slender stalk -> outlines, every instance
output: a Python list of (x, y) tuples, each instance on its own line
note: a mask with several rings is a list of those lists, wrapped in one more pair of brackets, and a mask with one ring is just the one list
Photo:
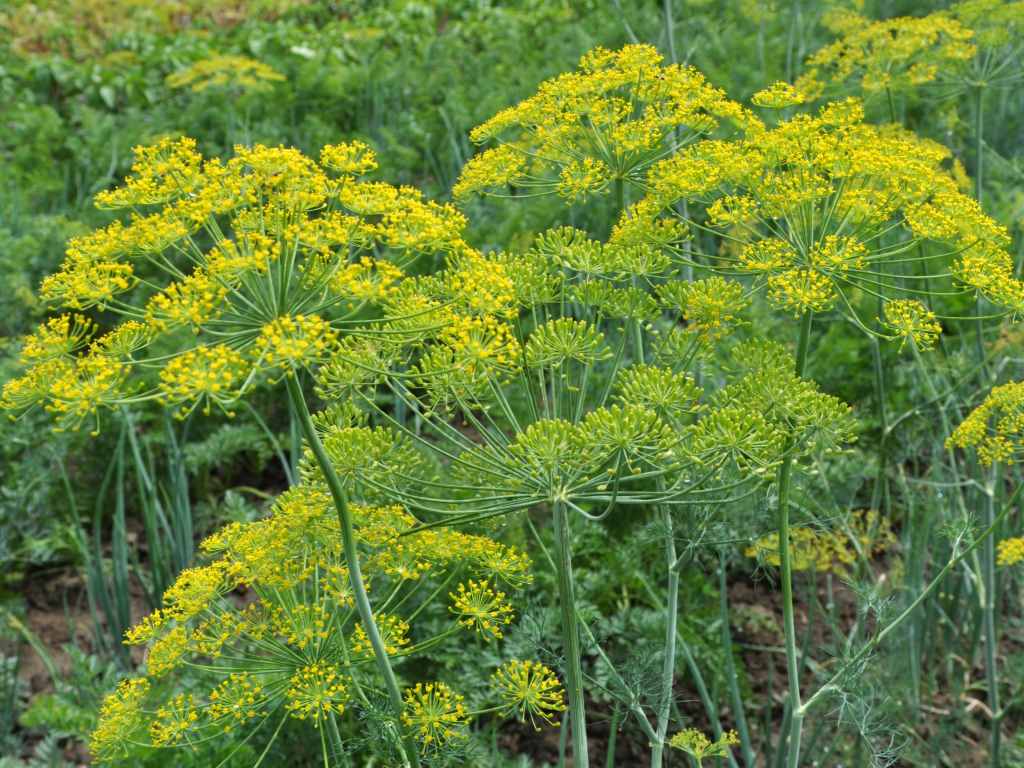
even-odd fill
[[(348, 506), (345, 489), (334, 469), (314, 425), (296, 374), (285, 377), (288, 395), (303, 434), (311, 449), (329, 487), (339, 520), (343, 547), (357, 610), (364, 630), (372, 646), (377, 666), (385, 685), (395, 722), (399, 725), (403, 707), (401, 693), (386, 650), (373, 616), (373, 611), (361, 573), (351, 513)], [(414, 741), (408, 737), (403, 739), (407, 760), (411, 765), (418, 766), (418, 750)]]
[(740, 741), (741, 750), (746, 768), (754, 768), (756, 759), (752, 746), (741, 693), (739, 687), (733, 655), (728, 603), (728, 590), (725, 553), (721, 553), (719, 563), (720, 620), (722, 627), (722, 645), (725, 656), (725, 668), (730, 694), (731, 704), (734, 711), (734, 718)]
[(563, 502), (556, 500), (553, 505), (555, 558), (562, 623), (563, 644), (566, 657), (566, 684), (573, 750), (573, 764), (579, 766), (589, 766), (585, 704), (583, 688), (580, 633), (576, 615), (571, 553), (571, 535), (567, 507)]
[[(794, 617), (792, 565), (789, 548), (789, 501), (792, 471), (792, 453), (788, 450), (778, 473), (778, 529), (785, 643), (788, 683), (787, 705), (791, 715), (789, 726), (780, 736), (780, 751), (786, 751), (788, 768), (797, 768), (799, 763), (803, 716), (801, 708), (800, 675)], [(813, 313), (808, 311), (802, 317), (797, 347), (796, 364), (796, 375), (803, 376), (806, 364)]]
[(658, 702), (657, 723), (656, 731), (657, 737), (651, 747), (651, 768), (660, 768), (663, 764), (664, 747), (668, 729), (675, 669), (679, 584), (679, 565), (675, 542), (672, 517), (668, 507), (662, 504), (663, 521), (665, 528), (665, 551), (667, 567), (666, 625), (661, 685)]
[(606, 750), (606, 758), (605, 762), (606, 768), (615, 768), (615, 755), (619, 726), (622, 716), (622, 705), (617, 702), (614, 708), (609, 726), (609, 732)]
[[(989, 708), (993, 714), (990, 732), (990, 767), (1000, 768), (1001, 760), (1000, 696), (997, 661), (998, 637), (996, 630), (995, 615), (997, 601), (996, 588), (996, 560), (995, 535), (986, 538), (983, 551), (984, 587), (984, 600), (983, 604), (985, 635), (985, 661)], [(1000, 464), (994, 463), (990, 483), (986, 490), (985, 525), (990, 527), (995, 525), (996, 495), (1000, 480)]]
[[(983, 119), (984, 86), (980, 83), (975, 89), (975, 160), (976, 164), (975, 173), (975, 197), (980, 207), (983, 203), (983, 180), (984, 161), (983, 154), (984, 150), (983, 133), (984, 124)], [(978, 361), (982, 368), (982, 373), (988, 378), (988, 368), (984, 352), (984, 344), (983, 340), (984, 322), (981, 318), (980, 297), (975, 300), (975, 314), (979, 316), (975, 319), (976, 352)]]

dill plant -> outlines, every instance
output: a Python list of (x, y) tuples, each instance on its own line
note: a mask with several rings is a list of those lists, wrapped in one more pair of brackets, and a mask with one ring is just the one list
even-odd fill
[[(40, 406), (52, 413), (59, 429), (74, 428), (91, 419), (98, 431), (101, 414), (156, 401), (185, 415), (198, 407), (228, 411), (258, 385), (282, 380), (337, 514), (355, 603), (397, 722), (404, 710), (401, 695), (364, 586), (346, 493), (310, 415), (297, 375), (330, 357), (343, 339), (362, 327), (375, 334), (372, 306), (401, 283), (404, 269), (422, 255), (455, 260), (467, 271), (497, 270), (465, 243), (460, 234), (465, 219), (451, 207), (424, 201), (418, 191), (356, 179), (377, 166), (372, 150), (358, 142), (325, 147), (318, 164), (292, 148), (240, 147), (228, 162), (201, 157), (192, 139), (166, 139), (138, 150), (132, 172), (121, 188), (96, 195), (99, 207), (134, 211), (127, 225), (120, 220), (70, 242), (62, 269), (42, 281), (41, 298), (71, 311), (42, 325), (24, 344), (24, 375), (5, 384), (2, 404), (16, 410)], [(103, 333), (80, 313), (92, 309), (124, 318), (122, 323)], [(416, 748), (408, 739), (407, 760), (416, 761)]]
[[(454, 206), (427, 202), (416, 191), (358, 179), (376, 166), (370, 148), (355, 142), (325, 148), (318, 163), (287, 148), (239, 147), (229, 161), (204, 160), (188, 139), (143, 148), (124, 188), (98, 196), (100, 206), (133, 209), (132, 218), (71, 242), (64, 266), (42, 284), (43, 298), (70, 311), (44, 323), (22, 346), (26, 373), (4, 387), (4, 406), (16, 410), (40, 405), (70, 429), (150, 401), (180, 412), (231, 410), (256, 387), (283, 384), (307, 442), (296, 485), (277, 500), (269, 520), (226, 528), (203, 544), (211, 563), (186, 571), (129, 639), (149, 646), (146, 677), (127, 682), (107, 701), (93, 749), (112, 758), (137, 745), (198, 746), (226, 726), (281, 728), (289, 717), (311, 720), (327, 753), (344, 750), (338, 720), (356, 708), (379, 722), (383, 751), (408, 761), (457, 759), (468, 719), (494, 713), (553, 723), (567, 706), (575, 762), (589, 766), (585, 644), (607, 668), (613, 694), (649, 740), (651, 766), (662, 766), (669, 746), (695, 759), (754, 760), (737, 691), (739, 733), (684, 730), (669, 738), (678, 650), (679, 575), (708, 519), (748, 502), (774, 511), (776, 531), (753, 540), (745, 554), (780, 569), (788, 690), (778, 763), (799, 766), (803, 722), (811, 708), (845, 693), (876, 649), (982, 545), (993, 765), (1000, 759), (994, 567), (1020, 560), (1020, 538), (992, 541), (1020, 493), (999, 504), (999, 471), (990, 470), (984, 531), (960, 525), (948, 561), (900, 612), (837, 662), (820, 686), (803, 694), (794, 616), (794, 572), (844, 571), (892, 545), (890, 524), (876, 511), (888, 459), (881, 448), (872, 504), (840, 534), (791, 524), (797, 475), (842, 452), (858, 435), (851, 409), (806, 378), (815, 324), (834, 314), (870, 338), (909, 348), (938, 400), (922, 356), (957, 322), (1017, 313), (1024, 301), (1005, 230), (981, 210), (981, 144), (975, 199), (965, 194), (964, 173), (947, 149), (898, 126), (870, 124), (858, 99), (829, 102), (812, 114), (757, 112), (729, 99), (693, 68), (665, 63), (650, 45), (587, 54), (576, 71), (543, 83), (535, 95), (477, 127), (471, 139), (495, 144), (467, 163), (454, 195), (553, 196), (580, 208), (608, 195), (617, 220), (607, 237), (569, 226), (548, 229), (524, 247), (483, 255), (464, 239), (465, 218)], [(960, 3), (949, 13), (855, 28), (852, 16), (835, 20), (844, 38), (811, 58), (818, 70), (794, 84), (775, 83), (751, 98), (761, 110), (790, 110), (827, 93), (818, 76), (840, 93), (855, 78), (865, 92), (910, 90), (974, 63), (1016, 54), (979, 3)], [(634, 691), (586, 624), (575, 577), (573, 532), (636, 509), (658, 521), (665, 625), (657, 690), (650, 696)], [(442, 680), (400, 688), (392, 666), (466, 632), (500, 642), (515, 613), (504, 590), (525, 584), (533, 568), (520, 552), (462, 527), (485, 529), (513, 515), (521, 515), (556, 578), (566, 701), (556, 672), (536, 661), (508, 660), (492, 674), (489, 702), (476, 706)], [(954, 431), (942, 409), (951, 467), (959, 471), (954, 449), (975, 448), (982, 466), (1017, 458), (1020, 392), (1007, 384)], [(777, 343), (743, 341), (745, 311), (757, 301), (796, 321), (795, 357)], [(219, 681), (201, 691), (170, 689), (185, 666)], [(306, 371), (329, 409), (312, 416), (299, 380)], [(439, 635), (419, 634), (416, 618), (442, 614), (450, 624)], [(86, 313), (122, 315), (125, 322), (102, 334)], [(549, 515), (555, 549), (548, 553), (533, 521)], [(875, 357), (884, 438), (887, 434), (880, 357)], [(230, 593), (250, 589), (258, 601), (243, 609)]]

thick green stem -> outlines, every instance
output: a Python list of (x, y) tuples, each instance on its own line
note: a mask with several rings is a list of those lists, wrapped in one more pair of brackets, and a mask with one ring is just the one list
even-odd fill
[(664, 504), (662, 511), (665, 530), (665, 552), (667, 564), (667, 582), (666, 627), (661, 685), (658, 702), (656, 738), (651, 749), (651, 768), (660, 768), (663, 764), (664, 747), (667, 734), (671, 709), (676, 657), (676, 644), (679, 588), (679, 565), (675, 542), (673, 522), (668, 506)]
[[(992, 713), (992, 720), (990, 732), (990, 767), (999, 768), (1001, 764), (1000, 754), (1001, 740), (1000, 699), (997, 661), (998, 637), (996, 632), (995, 613), (997, 600), (995, 535), (985, 538), (983, 560), (984, 574), (984, 602), (983, 606), (985, 633), (985, 660), (989, 707)], [(990, 484), (986, 489), (985, 525), (991, 527), (995, 525), (996, 495), (1000, 480), (999, 463), (993, 466)]]
[[(314, 425), (296, 374), (285, 378), (289, 398), (306, 441), (310, 447), (331, 493), (340, 525), (343, 549), (348, 569), (355, 602), (362, 626), (372, 646), (377, 666), (385, 685), (397, 729), (401, 729), (402, 696), (385, 647), (373, 616), (373, 612), (361, 572), (351, 514), (347, 503), (346, 492), (331, 463)], [(403, 739), (407, 761), (414, 765), (419, 765), (417, 745), (409, 738)]]
[[(786, 751), (788, 768), (798, 768), (803, 719), (801, 707), (798, 652), (794, 618), (792, 565), (790, 553), (789, 526), (789, 501), (792, 471), (792, 446), (788, 445), (778, 476), (778, 526), (780, 569), (780, 576), (782, 588), (783, 614), (788, 683), (788, 708), (792, 715), (787, 733), (782, 734), (780, 749)], [(796, 375), (803, 376), (806, 364), (813, 314), (809, 311), (803, 315), (797, 346)]]
[(577, 623), (571, 553), (571, 535), (567, 508), (564, 503), (557, 500), (554, 504), (554, 539), (556, 554), (555, 560), (562, 624), (562, 636), (566, 661), (566, 684), (573, 750), (573, 763), (577, 766), (589, 766), (585, 704), (583, 688), (580, 633)]

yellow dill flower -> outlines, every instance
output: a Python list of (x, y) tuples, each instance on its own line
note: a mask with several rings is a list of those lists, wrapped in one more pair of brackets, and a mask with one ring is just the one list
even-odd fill
[(724, 732), (720, 738), (713, 742), (702, 732), (696, 729), (685, 729), (672, 736), (669, 745), (684, 752), (694, 758), (700, 767), (702, 760), (713, 757), (724, 758), (730, 754), (729, 748), (740, 744), (738, 734), (734, 731)]
[(570, 160), (561, 169), (556, 190), (560, 196), (570, 201), (584, 200), (591, 194), (605, 190), (613, 176), (611, 168), (602, 160), (590, 157), (586, 157), (581, 160)]
[(199, 715), (194, 705), (194, 697), (189, 694), (179, 694), (158, 709), (149, 727), (149, 733), (154, 746), (163, 747), (169, 747), (188, 742), (188, 733), (197, 726)]
[[(823, 312), (837, 305), (850, 315), (858, 312), (850, 294), (858, 287), (892, 300), (910, 291), (883, 265), (900, 254), (916, 251), (925, 268), (945, 271), (935, 279), (950, 281), (949, 289), (977, 293), (1011, 311), (1024, 311), (1024, 285), (1015, 275), (1007, 231), (986, 215), (976, 202), (964, 195), (955, 176), (948, 171), (949, 150), (897, 127), (865, 124), (862, 104), (851, 99), (823, 106), (816, 115), (797, 115), (770, 129), (761, 128), (736, 139), (699, 141), (652, 165), (647, 177), (647, 196), (625, 213), (612, 235), (612, 243), (625, 236), (632, 243), (663, 220), (680, 221), (680, 201), (694, 201), (694, 225), (719, 231), (727, 243), (708, 267), (730, 275), (740, 270), (755, 275), (754, 288), (766, 287), (769, 302), (791, 313)], [(681, 243), (665, 242), (662, 246), (683, 259), (689, 258)], [(898, 245), (881, 247), (880, 237), (894, 238)]]
[(81, 315), (64, 314), (58, 317), (52, 318), (39, 326), (37, 330), (23, 339), (20, 360), (23, 364), (32, 365), (46, 362), (57, 358), (72, 357), (75, 352), (87, 344), (89, 339), (95, 331), (96, 326), (91, 320)]
[[(190, 651), (190, 636), (188, 628), (184, 625), (177, 625), (157, 639), (149, 648), (146, 658), (146, 665), (147, 673), (153, 677), (159, 677), (177, 668), (185, 657)], [(135, 632), (129, 630), (127, 644), (138, 644), (144, 633), (136, 628)]]
[(454, 302), (469, 312), (476, 314), (502, 316), (513, 312), (515, 298), (515, 288), (513, 279), (504, 264), (493, 259), (486, 258), (474, 252), (466, 252), (453, 255), (449, 260), (443, 276), (444, 286)]
[(89, 738), (90, 752), (99, 759), (108, 760), (126, 754), (128, 745), (133, 741), (137, 733), (150, 722), (150, 717), (144, 710), (143, 705), (150, 689), (150, 682), (144, 678), (122, 679), (115, 691), (105, 698), (100, 708), (98, 723)]
[(919, 301), (910, 299), (886, 301), (883, 309), (885, 326), (894, 334), (894, 338), (901, 338), (901, 347), (909, 340), (922, 350), (932, 349), (943, 330), (934, 313)]
[[(410, 629), (410, 624), (396, 615), (384, 614), (374, 617), (383, 643), (386, 651), (389, 655), (397, 655), (411, 642), (408, 636)], [(353, 654), (359, 656), (372, 656), (373, 650), (369, 640), (361, 625), (355, 628), (351, 642), (351, 649)]]
[(497, 669), (492, 676), (491, 683), (492, 687), (501, 699), (501, 710), (503, 714), (517, 716), (521, 721), (529, 718), (534, 727), (538, 728), (535, 718), (539, 718), (549, 724), (554, 725), (558, 715), (566, 709), (564, 691), (555, 673), (548, 667), (538, 662), (532, 661), (510, 660)]
[(205, 610), (221, 596), (235, 586), (228, 577), (225, 562), (215, 562), (209, 565), (184, 569), (178, 576), (174, 583), (165, 592), (163, 598), (164, 606), (161, 615), (164, 619), (169, 618), (181, 621), (191, 618)]
[(96, 206), (102, 208), (117, 208), (166, 203), (186, 196), (193, 192), (202, 182), (202, 157), (196, 149), (196, 140), (186, 137), (176, 138), (164, 138), (149, 146), (138, 146), (134, 148), (135, 160), (121, 189), (97, 193), (95, 200)]
[(223, 88), (237, 89), (243, 92), (264, 92), (271, 89), (274, 83), (284, 82), (287, 78), (268, 65), (248, 57), (239, 55), (217, 55), (198, 61), (186, 68), (167, 76), (165, 80), (167, 87), (174, 89), (190, 88), (194, 92), (202, 92), (210, 89)]
[(757, 92), (752, 96), (751, 101), (758, 106), (775, 109), (780, 109), (800, 104), (806, 101), (806, 96), (791, 84), (779, 81), (774, 83), (770, 86)]
[(943, 70), (960, 65), (974, 57), (976, 50), (973, 31), (942, 11), (921, 18), (899, 17), (874, 22), (861, 17), (848, 17), (842, 24), (842, 38), (811, 55), (807, 61), (808, 72), (795, 84), (798, 90), (818, 94), (827, 84), (836, 87), (852, 81), (866, 93), (906, 90), (935, 81)]
[(360, 176), (377, 169), (378, 165), (375, 153), (366, 143), (357, 140), (322, 147), (320, 158), (321, 165), (345, 176)]
[(286, 694), (286, 707), (292, 716), (298, 719), (313, 718), (315, 728), (329, 714), (342, 714), (349, 697), (344, 677), (337, 667), (321, 661), (317, 661), (298, 669), (289, 681), (289, 687)]
[(687, 331), (694, 333), (709, 341), (714, 341), (723, 337), (739, 324), (739, 313), (750, 304), (741, 284), (716, 276), (691, 282), (683, 281), (672, 281), (658, 286), (657, 294), (662, 304), (679, 312), (686, 323)]
[(457, 588), (457, 593), (448, 593), (453, 603), (448, 610), (458, 617), (458, 624), (468, 629), (476, 631), (481, 637), (500, 639), (504, 636), (502, 627), (511, 623), (514, 616), (513, 610), (506, 598), (505, 593), (492, 588), (488, 580), (477, 581), (469, 580), (468, 584), (460, 583)]
[(204, 270), (197, 270), (181, 280), (170, 284), (161, 292), (152, 296), (146, 307), (146, 318), (148, 323), (160, 330), (165, 330), (181, 325), (191, 326), (196, 332), (223, 312), (230, 289), (220, 281), (212, 277)]
[(204, 413), (210, 413), (212, 403), (223, 409), (238, 398), (238, 384), (251, 369), (241, 354), (223, 344), (212, 347), (198, 347), (170, 359), (160, 372), (160, 388), (166, 402), (172, 404), (185, 403), (178, 411), (179, 417), (184, 417), (200, 404), (204, 403)]
[(85, 419), (91, 416), (96, 418), (98, 431), (98, 413), (101, 408), (114, 408), (120, 404), (125, 394), (123, 387), (128, 374), (128, 366), (109, 357), (96, 354), (89, 354), (77, 359), (73, 366), (64, 368), (49, 382), (47, 410), (55, 415), (60, 429), (69, 428), (77, 429)]
[(95, 306), (104, 310), (114, 296), (130, 290), (136, 283), (133, 267), (129, 264), (97, 260), (70, 254), (58, 272), (44, 278), (40, 287), (40, 298), (73, 309), (85, 309)]
[(503, 110), (471, 132), (471, 140), (480, 144), (493, 140), (500, 144), (469, 160), (452, 192), (460, 199), (475, 193), (487, 194), (510, 185), (543, 192), (555, 192), (570, 200), (581, 199), (606, 189), (614, 179), (642, 185), (644, 173), (650, 164), (677, 144), (714, 131), (723, 123), (753, 126), (758, 121), (741, 106), (727, 99), (722, 91), (709, 85), (695, 68), (673, 64), (666, 66), (654, 46), (635, 44), (613, 52), (599, 47), (582, 56), (578, 70), (541, 83), (535, 94), (515, 106)]
[(312, 648), (320, 648), (329, 637), (333, 627), (332, 615), (324, 604), (300, 604), (286, 608), (277, 608), (272, 612), (271, 623), (277, 634), (281, 636), (287, 644), (301, 650)]
[(1014, 537), (999, 541), (997, 549), (998, 549), (997, 564), (1001, 566), (1012, 566), (1024, 560), (1024, 537)]
[(207, 713), (211, 722), (220, 726), (225, 733), (230, 733), (235, 726), (243, 724), (258, 717), (265, 716), (266, 712), (262, 709), (267, 697), (262, 685), (254, 675), (248, 672), (238, 672), (231, 674), (210, 692)]
[(1011, 382), (994, 388), (982, 403), (969, 414), (947, 439), (946, 447), (975, 448), (981, 463), (986, 466), (995, 463), (1013, 463), (1024, 446), (1024, 382)]
[(331, 327), (329, 322), (316, 315), (281, 316), (262, 327), (253, 352), (258, 364), (268, 367), (286, 366), (290, 368), (306, 366), (316, 362), (324, 357), (337, 341), (337, 334)]
[(405, 708), (402, 715), (402, 720), (405, 725), (415, 731), (416, 736), (425, 749), (430, 750), (439, 748), (448, 743), (466, 738), (463, 726), (469, 721), (463, 702), (464, 697), (456, 693), (444, 683), (439, 682), (420, 683), (406, 690), (404, 696)]
[(797, 315), (808, 311), (821, 312), (830, 308), (838, 297), (833, 284), (827, 276), (810, 269), (789, 269), (768, 277), (768, 299), (777, 307)]

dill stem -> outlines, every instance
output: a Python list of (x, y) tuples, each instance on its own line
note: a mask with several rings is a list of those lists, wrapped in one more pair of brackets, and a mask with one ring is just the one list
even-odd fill
[[(975, 198), (980, 207), (983, 203), (983, 153), (984, 149), (983, 134), (984, 123), (983, 118), (984, 86), (979, 83), (975, 88), (975, 124), (974, 128), (975, 138)], [(975, 298), (975, 312), (978, 316), (975, 320), (975, 342), (977, 359), (987, 380), (989, 374), (984, 352), (983, 331), (984, 322), (981, 318), (980, 304), (981, 300), (980, 296)]]
[[(360, 620), (373, 649), (377, 667), (384, 681), (396, 726), (400, 728), (403, 707), (401, 694), (378, 628), (374, 620), (372, 607), (363, 580), (355, 540), (354, 527), (344, 488), (331, 463), (314, 425), (295, 372), (285, 377), (287, 391), (300, 427), (330, 490), (339, 521), (345, 558), (349, 570), (350, 582)], [(403, 742), (407, 761), (418, 767), (418, 750), (411, 738), (404, 738)]]
[[(787, 450), (778, 474), (778, 532), (786, 659), (788, 684), (787, 707), (792, 714), (788, 728), (780, 736), (780, 751), (786, 751), (788, 768), (797, 768), (799, 763), (803, 718), (801, 703), (798, 654), (794, 619), (792, 563), (790, 555), (789, 522), (789, 501), (792, 471), (792, 445), (787, 445)], [(810, 310), (802, 316), (797, 346), (796, 365), (796, 375), (802, 377), (805, 371), (813, 314)]]
[[(679, 589), (679, 561), (676, 549), (673, 523), (671, 513), (667, 505), (660, 505), (663, 518), (667, 567), (666, 623), (661, 684), (658, 701), (657, 726), (657, 737), (652, 744), (651, 753), (651, 768), (660, 768), (663, 764), (663, 755), (670, 717), (676, 657), (676, 643)], [(663, 481), (658, 481), (659, 489), (663, 488)]]
[(726, 555), (720, 552), (719, 563), (719, 587), (720, 609), (719, 616), (721, 624), (722, 646), (725, 653), (725, 668), (732, 706), (734, 710), (734, 719), (740, 740), (740, 744), (745, 766), (753, 768), (757, 762), (753, 749), (739, 685), (732, 649), (733, 645), (730, 626), (728, 590), (726, 567)]
[(571, 553), (571, 536), (567, 506), (558, 499), (553, 503), (555, 559), (561, 616), (564, 651), (566, 656), (566, 688), (571, 728), (573, 765), (589, 766), (585, 703), (583, 689), (580, 634), (576, 613)]
[[(1000, 768), (1001, 720), (998, 671), (997, 662), (998, 636), (996, 632), (995, 613), (997, 599), (996, 560), (995, 535), (990, 535), (985, 539), (983, 555), (983, 573), (984, 595), (983, 606), (985, 634), (985, 661), (986, 681), (988, 689), (988, 702), (992, 715), (990, 733), (990, 767)], [(997, 461), (993, 466), (989, 485), (986, 487), (985, 522), (986, 527), (994, 527), (996, 522), (995, 507), (996, 495), (1000, 479), (1000, 466)]]

